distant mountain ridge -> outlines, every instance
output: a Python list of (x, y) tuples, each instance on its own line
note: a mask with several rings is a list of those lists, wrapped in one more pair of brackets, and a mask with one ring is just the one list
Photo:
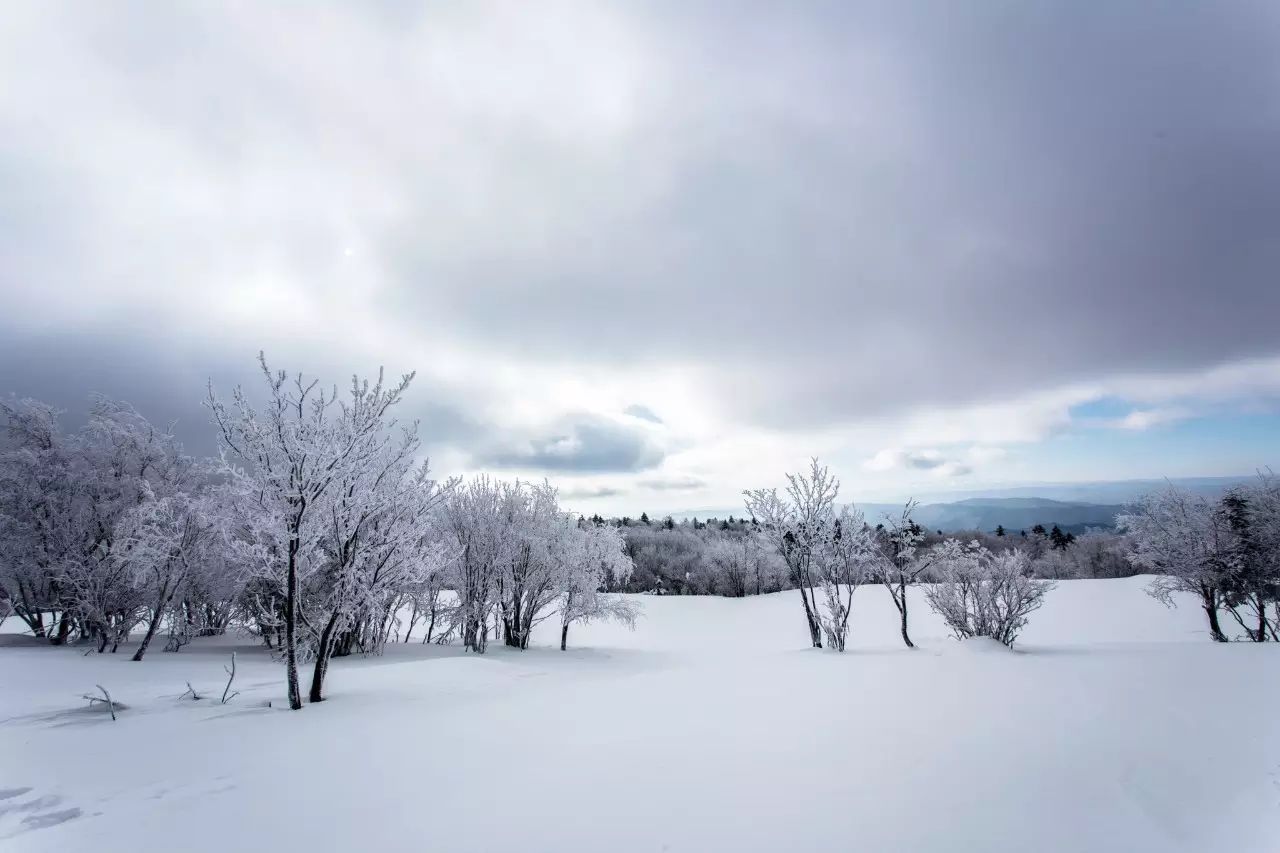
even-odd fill
[[(1038, 524), (1048, 528), (1056, 524), (1065, 532), (1079, 533), (1091, 528), (1112, 528), (1117, 514), (1124, 510), (1122, 504), (1098, 504), (1029, 497), (1012, 498), (971, 498), (953, 502), (920, 504), (913, 513), (914, 520), (926, 529), (947, 532), (966, 530), (994, 531), (999, 525), (1012, 533), (1033, 528)], [(902, 505), (878, 504), (858, 505), (870, 523), (875, 523), (886, 516), (893, 517), (901, 513)]]
[[(947, 532), (966, 530), (993, 531), (998, 525), (1013, 533), (1041, 524), (1047, 528), (1057, 523), (1065, 532), (1079, 533), (1091, 528), (1113, 528), (1116, 515), (1124, 510), (1126, 504), (1142, 494), (1171, 485), (1211, 498), (1219, 497), (1231, 486), (1250, 481), (1251, 475), (1228, 477), (1197, 477), (1073, 483), (1048, 483), (929, 495), (924, 495), (912, 516), (926, 529)], [(901, 515), (904, 503), (856, 502), (856, 506), (872, 524)], [(675, 519), (744, 516), (743, 507), (730, 509), (706, 509), (672, 514)]]
[[(913, 519), (926, 529), (953, 532), (968, 530), (993, 531), (1000, 525), (1012, 534), (1030, 530), (1038, 524), (1050, 529), (1055, 523), (1065, 532), (1078, 533), (1094, 528), (1113, 529), (1116, 515), (1124, 510), (1123, 504), (1100, 504), (1020, 497), (1016, 498), (971, 498), (950, 502), (918, 504), (913, 512)], [(856, 507), (872, 525), (900, 516), (905, 505), (896, 503), (857, 503)], [(742, 510), (705, 511), (676, 514), (677, 519), (698, 518), (704, 521), (709, 518), (745, 517)]]

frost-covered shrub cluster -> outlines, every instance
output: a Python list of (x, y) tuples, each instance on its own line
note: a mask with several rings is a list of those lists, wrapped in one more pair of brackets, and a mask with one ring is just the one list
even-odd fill
[(576, 519), (559, 508), (555, 489), (521, 482), (434, 480), (422, 461), (416, 425), (399, 426), (392, 415), (412, 379), (411, 373), (394, 383), (353, 380), (345, 395), (270, 369), (260, 357), (265, 392), (257, 405), (238, 387), (226, 401), (210, 388), (208, 404), (221, 439), (221, 458), (200, 461), (185, 455), (170, 431), (153, 426), (127, 404), (98, 399), (84, 428), (65, 434), (52, 407), (30, 400), (0, 403), (7, 431), (0, 459), (0, 605), (25, 623), (32, 634), (57, 644), (93, 639), (100, 653), (143, 629), (134, 660), (142, 660), (159, 632), (167, 632), (166, 650), (175, 651), (197, 636), (222, 634), (233, 626), (252, 633), (284, 659), (291, 707), (302, 707), (300, 665), (311, 664), (310, 700), (321, 701), (329, 659), (356, 649), (375, 652), (423, 622), (427, 641), (461, 637), (467, 648), (483, 653), (490, 634), (523, 649), (534, 625), (556, 615), (564, 648), (571, 623), (606, 617), (634, 621), (634, 606), (602, 591), (607, 584), (625, 584), (632, 569), (617, 528)]
[(1040, 607), (1053, 582), (1031, 577), (1031, 560), (1020, 550), (993, 552), (975, 542), (963, 546), (958, 540), (950, 540), (932, 549), (934, 581), (925, 587), (925, 596), (932, 609), (937, 612), (958, 639), (981, 637), (993, 638), (1010, 647), (1032, 612)]
[(1118, 518), (1119, 526), (1128, 533), (1133, 561), (1161, 575), (1151, 584), (1151, 595), (1172, 606), (1175, 592), (1195, 595), (1205, 613), (1211, 638), (1222, 643), (1229, 639), (1220, 622), (1224, 612), (1234, 620), (1247, 638), (1257, 642), (1280, 640), (1280, 480), (1265, 472), (1254, 483), (1230, 489), (1221, 499), (1215, 501), (1172, 487), (1143, 496), (1129, 511)]

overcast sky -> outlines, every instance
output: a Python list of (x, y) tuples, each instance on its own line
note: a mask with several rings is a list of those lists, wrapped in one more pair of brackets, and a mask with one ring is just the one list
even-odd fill
[(599, 3), (6, 3), (0, 40), (0, 393), (45, 398), (80, 418), (93, 391), (124, 398), (156, 421), (175, 420), (189, 450), (206, 454), (215, 444), (200, 402), (209, 377), (219, 389), (256, 382), (254, 357), (342, 384), (353, 373), (418, 371), (403, 416), (419, 418), (436, 471), (551, 478), (575, 508), (632, 514), (739, 505), (742, 488), (774, 484), (814, 453), (831, 462), (851, 498), (882, 499), (1008, 482), (1242, 473), (1280, 462), (1280, 11), (1276, 3), (1064, 3)]

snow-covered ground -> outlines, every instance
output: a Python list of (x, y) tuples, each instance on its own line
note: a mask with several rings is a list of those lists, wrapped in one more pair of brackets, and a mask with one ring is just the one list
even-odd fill
[[(569, 653), (557, 651), (551, 625), (524, 654), (495, 646), (483, 657), (416, 643), (393, 647), (382, 657), (334, 661), (329, 700), (296, 713), (283, 710), (283, 670), (253, 644), (233, 638), (199, 641), (176, 655), (153, 650), (144, 662), (45, 646), (11, 635), (0, 649), (0, 848), (20, 850), (347, 851), (885, 851), (1275, 851), (1280, 844), (1280, 646), (1208, 643), (1201, 613), (1191, 602), (1169, 611), (1143, 593), (1144, 579), (1061, 582), (1024, 634), (1019, 651), (951, 640), (918, 596), (912, 604), (916, 651), (902, 649), (889, 596), (877, 587), (857, 592), (851, 652), (810, 651), (796, 592), (746, 599), (641, 597), (646, 612), (634, 634), (613, 624), (573, 628)], [(79, 698), (100, 682), (128, 707), (115, 723)], [(230, 649), (239, 650), (238, 697), (225, 707), (216, 703)], [(188, 680), (210, 699), (179, 700)]]

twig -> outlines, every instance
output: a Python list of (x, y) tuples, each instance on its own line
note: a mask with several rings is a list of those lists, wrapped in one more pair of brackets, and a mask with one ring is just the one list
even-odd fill
[(187, 683), (187, 691), (182, 694), (178, 699), (184, 699), (189, 693), (194, 702), (204, 698), (198, 694), (188, 680)]
[(236, 673), (236, 654), (233, 650), (231, 654), (231, 664), (230, 668), (224, 667), (224, 671), (228, 673), (229, 678), (221, 698), (221, 704), (225, 704), (232, 698), (238, 695), (238, 691), (228, 694)]

